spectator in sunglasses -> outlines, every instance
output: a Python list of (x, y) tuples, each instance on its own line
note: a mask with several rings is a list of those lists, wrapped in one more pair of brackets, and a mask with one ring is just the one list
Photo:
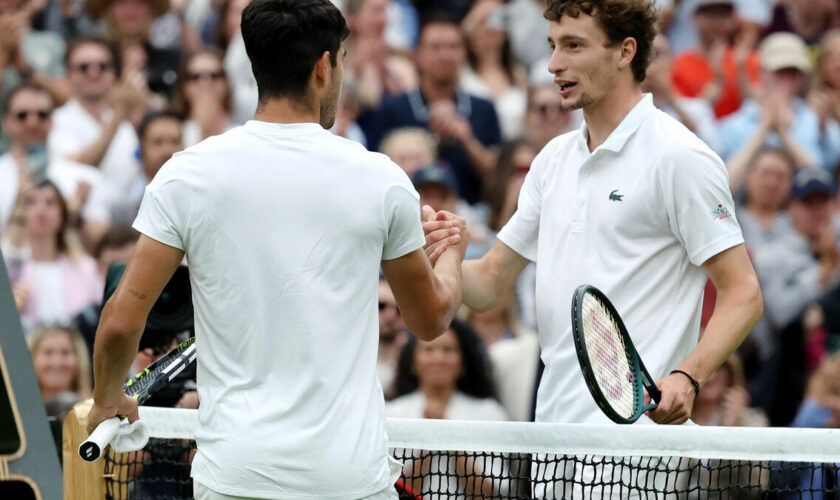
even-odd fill
[[(72, 98), (54, 112), (53, 124), (47, 143), (49, 156), (63, 158), (97, 167), (105, 178), (110, 190), (116, 193), (125, 193), (141, 173), (137, 152), (139, 143), (133, 123), (139, 123), (144, 113), (148, 94), (144, 76), (135, 70), (123, 72), (119, 52), (116, 46), (101, 37), (84, 36), (70, 43), (65, 59), (68, 70), (68, 79), (72, 88)], [(122, 205), (129, 202), (120, 198), (115, 200), (111, 207), (114, 221), (130, 222), (122, 219), (126, 210)]]
[(184, 145), (188, 147), (199, 142), (208, 137), (222, 133), (233, 126), (230, 118), (233, 108), (232, 94), (227, 75), (223, 66), (223, 56), (215, 49), (205, 49), (192, 54), (183, 61), (179, 73), (174, 94), (174, 109), (184, 117), (183, 136)]
[(574, 128), (582, 120), (580, 111), (567, 112), (562, 109), (561, 102), (561, 97), (557, 92), (556, 86), (551, 82), (530, 87), (528, 91), (528, 102), (523, 136), (539, 150), (555, 137)]
[(27, 84), (12, 91), (4, 107), (2, 127), (11, 140), (11, 146), (8, 152), (0, 157), (0, 235), (10, 223), (21, 227), (26, 218), (24, 199), (27, 191), (47, 178), (53, 182), (67, 201), (73, 225), (80, 228), (83, 242), (91, 248), (107, 229), (109, 222), (109, 205), (111, 197), (101, 172), (90, 166), (58, 158), (48, 159), (45, 145), (51, 126), (51, 117), (54, 105), (52, 96), (47, 89), (36, 84)]

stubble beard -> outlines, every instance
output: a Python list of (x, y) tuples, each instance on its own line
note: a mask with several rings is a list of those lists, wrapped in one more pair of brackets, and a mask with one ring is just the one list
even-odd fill
[(335, 123), (337, 110), (341, 92), (341, 82), (338, 82), (333, 88), (324, 101), (321, 102), (319, 124), (325, 129), (331, 129)]

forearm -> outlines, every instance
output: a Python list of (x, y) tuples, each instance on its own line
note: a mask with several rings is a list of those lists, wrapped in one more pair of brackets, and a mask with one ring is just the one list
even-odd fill
[(462, 259), (456, 250), (450, 249), (442, 254), (435, 265), (434, 272), (437, 282), (436, 286), (438, 298), (443, 307), (441, 309), (443, 313), (442, 320), (442, 324), (449, 325), (453, 319), (462, 299)]
[(116, 113), (111, 121), (104, 126), (102, 132), (97, 140), (92, 144), (81, 152), (67, 156), (70, 160), (96, 167), (101, 163), (118, 129), (123, 117)]
[(702, 385), (721, 364), (735, 351), (760, 318), (763, 310), (762, 299), (757, 282), (750, 281), (728, 289), (719, 289), (714, 312), (698, 344), (691, 353), (677, 368), (691, 374)]
[(474, 137), (470, 137), (461, 143), (467, 154), (471, 163), (476, 169), (482, 177), (488, 176), (495, 170), (498, 159), (498, 154), (493, 150), (486, 147)]
[(462, 290), (463, 288), (462, 299), (463, 303), (470, 308), (479, 311), (487, 310), (493, 307), (496, 303), (498, 295), (495, 284), (494, 275), (482, 266), (482, 260), (469, 260), (463, 262), (462, 271)]
[(133, 361), (138, 351), (139, 340), (142, 333), (143, 327), (132, 327), (112, 320), (110, 309), (107, 304), (103, 313), (103, 318), (97, 331), (94, 349), (94, 399), (97, 404), (103, 407), (116, 406), (122, 394), (122, 385)]
[(789, 132), (785, 131), (778, 134), (782, 142), (783, 148), (794, 158), (796, 166), (799, 168), (810, 168), (819, 166), (819, 158), (816, 158), (794, 140), (791, 136)]
[(766, 138), (768, 128), (762, 124), (743, 147), (734, 154), (732, 156), (726, 164), (729, 176), (731, 190), (735, 192), (741, 187), (745, 179), (748, 168), (763, 145)]

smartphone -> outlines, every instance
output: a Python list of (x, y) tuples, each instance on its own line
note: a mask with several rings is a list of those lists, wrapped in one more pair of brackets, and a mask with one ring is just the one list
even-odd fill
[(47, 179), (47, 171), (48, 161), (46, 145), (44, 144), (37, 144), (27, 149), (26, 154), (26, 166), (30, 176), (34, 184), (37, 185)]

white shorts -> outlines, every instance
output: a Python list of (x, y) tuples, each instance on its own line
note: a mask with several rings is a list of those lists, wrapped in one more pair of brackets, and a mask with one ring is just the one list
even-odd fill
[[(195, 500), (259, 500), (251, 498), (231, 496), (218, 493), (210, 489), (194, 480), (194, 494)], [(390, 486), (372, 495), (358, 500), (397, 500), (398, 496), (394, 487), (395, 486)]]

